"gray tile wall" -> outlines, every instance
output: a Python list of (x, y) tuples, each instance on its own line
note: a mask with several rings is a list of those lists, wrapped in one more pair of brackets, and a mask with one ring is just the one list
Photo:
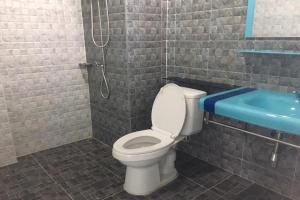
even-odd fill
[[(300, 40), (272, 39), (265, 40), (261, 38), (245, 40), (244, 35), (247, 1), (243, 0), (232, 1), (228, 0), (165, 0), (163, 4), (163, 16), (166, 20), (168, 15), (168, 23), (164, 23), (164, 33), (167, 46), (167, 75), (224, 83), (263, 88), (279, 91), (289, 92), (300, 88), (300, 58), (289, 56), (266, 56), (244, 55), (237, 54), (238, 49), (277, 50), (300, 50)], [(264, 186), (294, 199), (299, 199), (299, 185), (300, 179), (298, 175), (300, 151), (280, 144), (278, 168), (273, 169), (269, 161), (274, 144), (251, 136), (247, 136), (238, 132), (212, 125), (208, 125), (200, 134), (192, 136), (189, 142), (180, 144), (181, 149), (193, 155)], [(249, 125), (248, 129), (270, 136), (272, 135), (270, 130), (266, 130)], [(217, 119), (245, 129), (245, 124), (226, 119)], [(299, 144), (300, 138), (285, 134), (283, 139)], [(167, 3), (169, 5), (168, 14), (166, 7)]]
[(130, 108), (131, 110), (130, 115), (132, 131), (139, 130), (152, 127), (150, 117), (153, 101), (161, 85), (161, 79), (164, 74), (162, 70), (162, 34), (161, 29), (162, 25), (161, 8), (161, 0), (127, 0), (127, 38), (128, 60), (129, 85), (130, 99)]
[[(247, 5), (247, 0), (229, 1), (210, 0), (192, 1), (169, 0), (169, 20), (167, 29), (168, 51), (168, 75), (205, 80), (210, 80), (216, 82), (258, 87), (288, 92), (299, 88), (300, 82), (299, 78), (300, 76), (298, 64), (300, 60), (300, 57), (278, 56), (266, 56), (242, 55), (238, 53), (238, 49), (277, 50), (300, 50), (300, 40), (292, 40), (272, 38), (267, 40), (259, 39), (245, 40), (244, 35)], [(163, 15), (167, 14), (164, 11)]]
[[(17, 156), (28, 154), (38, 151), (87, 138), (91, 136), (91, 127), (89, 97), (86, 69), (80, 69), (78, 63), (85, 62), (85, 53), (80, 0), (66, 0), (42, 1), (38, 0), (26, 1), (18, 1), (2, 0), (0, 4), (0, 46), (1, 50), (0, 57), (0, 69), (4, 74), (3, 85), (11, 132), (13, 136)], [(11, 140), (6, 143), (11, 144)]]
[[(101, 71), (94, 66), (88, 69), (89, 75), (93, 128), (94, 136), (108, 144), (111, 144), (122, 136), (130, 132), (147, 128), (150, 128), (150, 112), (153, 100), (161, 84), (162, 69), (161, 56), (162, 49), (161, 36), (161, 4), (159, 0), (126, 0), (108, 0), (110, 22), (111, 26), (110, 31), (110, 36), (111, 40), (106, 50), (106, 66), (111, 92), (111, 96), (109, 100), (103, 99), (100, 95), (100, 82), (102, 78)], [(102, 62), (102, 55), (101, 48), (96, 48), (92, 41), (91, 35), (90, 8), (90, 1), (82, 1), (87, 58), (88, 63), (93, 63), (96, 61)], [(100, 43), (100, 31), (96, 6), (98, 1), (93, 0), (94, 10), (95, 39)], [(105, 1), (100, 1), (103, 10), (102, 14), (103, 32), (106, 33)]]
[[(105, 48), (106, 58), (106, 69), (110, 87), (111, 93), (110, 99), (107, 100), (101, 97), (100, 92), (100, 88), (102, 77), (101, 70), (96, 68), (94, 65), (88, 69), (90, 91), (93, 128), (93, 132), (94, 136), (108, 144), (112, 144), (117, 139), (130, 131), (130, 122), (129, 91), (127, 65), (127, 60), (126, 27), (125, 4), (125, 0), (109, 0), (108, 2), (110, 23), (110, 39), (109, 46)], [(87, 62), (92, 63), (96, 61), (103, 63), (102, 58), (102, 53), (101, 48), (97, 48), (92, 42), (91, 34), (90, 1), (82, 1), (85, 40), (86, 46), (86, 52)], [(94, 33), (97, 44), (100, 44), (100, 29), (98, 15), (97, 0), (93, 0), (94, 16)], [(102, 13), (101, 17), (102, 21), (103, 33), (107, 33), (106, 25), (107, 22), (105, 6), (105, 1), (100, 0), (100, 4)], [(102, 38), (105, 42), (106, 37)]]

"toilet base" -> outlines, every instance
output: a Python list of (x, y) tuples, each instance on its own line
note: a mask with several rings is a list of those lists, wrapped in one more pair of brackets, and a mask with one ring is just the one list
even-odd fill
[(170, 183), (175, 180), (178, 176), (177, 170), (176, 172), (166, 177), (162, 178), (162, 180), (160, 184), (160, 187), (158, 189)]
[(164, 157), (158, 160), (150, 165), (146, 166), (129, 166), (127, 165), (125, 181), (124, 186), (124, 190), (130, 194), (135, 195), (141, 195), (143, 196), (148, 195), (160, 188), (166, 185), (174, 180), (178, 177), (178, 174), (174, 164), (176, 157), (176, 153), (172, 147)]
[[(152, 170), (157, 167), (154, 167), (147, 172), (146, 173), (135, 173), (141, 170), (129, 169), (127, 166), (127, 170), (129, 170), (129, 174), (134, 173), (137, 175), (131, 177), (135, 177), (133, 181), (133, 182), (128, 179), (127, 178), (127, 171), (126, 174), (125, 183), (123, 186), (124, 189), (127, 193), (138, 196), (145, 196), (150, 194), (154, 192), (164, 186), (170, 183), (178, 177), (178, 174), (176, 170), (175, 173), (167, 175), (166, 177), (162, 176), (161, 178), (157, 179), (157, 173), (153, 171)], [(151, 178), (146, 181), (143, 181), (146, 179), (142, 178), (142, 174), (144, 175), (150, 173), (148, 172), (152, 172), (152, 174), (147, 178)], [(142, 184), (140, 184), (142, 179), (143, 180)]]

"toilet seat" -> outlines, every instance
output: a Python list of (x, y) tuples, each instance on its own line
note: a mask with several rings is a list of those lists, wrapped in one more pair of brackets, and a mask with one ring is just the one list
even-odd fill
[[(113, 148), (116, 152), (127, 155), (137, 155), (150, 153), (155, 152), (167, 147), (175, 141), (169, 136), (154, 130), (149, 129), (147, 130), (146, 130), (135, 132), (128, 134), (127, 135), (122, 137), (114, 143)], [(143, 145), (139, 146), (141, 143), (146, 145)]]
[(180, 133), (184, 123), (186, 114), (186, 105), (185, 98), (183, 92), (181, 88), (175, 84), (170, 83), (172, 84), (168, 84), (161, 89), (156, 97), (153, 105), (151, 118), (153, 123), (152, 129), (145, 130), (131, 133), (124, 136), (119, 139), (114, 143), (113, 148), (114, 152), (120, 155), (137, 156), (139, 155), (154, 154), (163, 149), (173, 144)]

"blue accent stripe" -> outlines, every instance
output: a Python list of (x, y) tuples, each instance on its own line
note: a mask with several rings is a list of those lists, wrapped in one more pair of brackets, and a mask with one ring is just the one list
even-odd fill
[(235, 96), (257, 90), (254, 88), (241, 88), (240, 90), (230, 91), (232, 92), (225, 93), (218, 95), (206, 98), (204, 102), (204, 107), (205, 111), (213, 113), (215, 113), (215, 106), (216, 102), (222, 100)]
[(246, 26), (245, 37), (248, 38), (253, 36), (253, 30), (254, 18), (255, 8), (256, 0), (248, 0), (247, 16), (246, 21)]

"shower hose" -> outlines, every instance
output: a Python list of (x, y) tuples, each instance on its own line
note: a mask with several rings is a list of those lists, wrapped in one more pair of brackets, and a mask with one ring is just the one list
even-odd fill
[[(92, 40), (95, 46), (102, 49), (102, 58), (103, 64), (101, 64), (97, 62), (95, 62), (96, 67), (101, 69), (102, 79), (101, 78), (100, 88), (100, 92), (102, 97), (106, 99), (109, 99), (110, 95), (110, 90), (108, 82), (106, 76), (106, 67), (105, 54), (105, 50), (104, 48), (108, 46), (110, 38), (110, 23), (108, 9), (108, 5), (107, 0), (105, 0), (106, 7), (107, 27), (107, 39), (104, 44), (103, 41), (103, 35), (102, 26), (101, 13), (99, 0), (97, 0), (98, 12), (99, 21), (100, 31), (100, 36), (101, 42), (100, 46), (95, 40), (94, 35), (94, 30), (93, 11), (93, 5), (92, 0), (90, 1), (91, 11), (91, 30)], [(106, 90), (106, 92), (102, 92), (104, 91), (105, 88)]]

